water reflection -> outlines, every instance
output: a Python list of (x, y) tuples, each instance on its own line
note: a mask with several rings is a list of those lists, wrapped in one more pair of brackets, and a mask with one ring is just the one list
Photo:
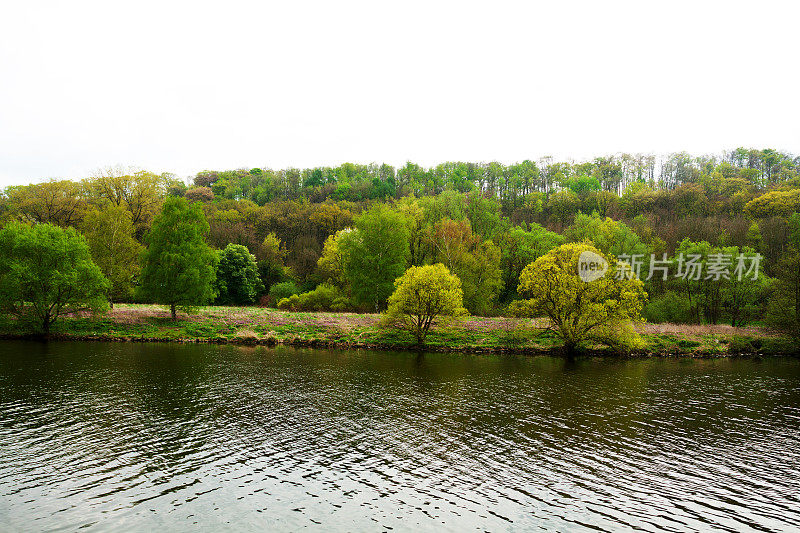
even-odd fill
[(797, 486), (800, 475), (800, 364), (794, 360), (623, 360), (539, 358), (301, 350), (190, 345), (7, 342), (0, 344), (0, 523), (10, 530), (76, 529), (242, 529), (441, 530), (616, 529), (671, 530), (786, 530), (800, 527)]

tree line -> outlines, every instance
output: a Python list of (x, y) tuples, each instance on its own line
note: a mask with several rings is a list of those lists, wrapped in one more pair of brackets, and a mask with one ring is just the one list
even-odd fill
[[(764, 258), (761, 276), (740, 285), (728, 280), (646, 280), (649, 302), (642, 312), (650, 320), (744, 324), (769, 316), (776, 325), (781, 317), (797, 316), (798, 256), (800, 233), (800, 158), (773, 150), (739, 149), (716, 158), (676, 154), (666, 157), (620, 155), (583, 162), (526, 161), (513, 165), (466, 163), (446, 163), (426, 169), (412, 163), (396, 169), (388, 165), (344, 165), (311, 169), (202, 171), (188, 184), (171, 175), (111, 168), (78, 182), (66, 180), (7, 187), (0, 198), (0, 222), (6, 228), (18, 223), (73, 228), (85, 238), (92, 259), (108, 282), (107, 301), (155, 301), (156, 287), (167, 284), (165, 271), (171, 263), (150, 261), (159, 246), (157, 236), (168, 227), (194, 236), (212, 251), (198, 254), (208, 260), (208, 272), (192, 270), (193, 279), (208, 279), (207, 289), (169, 304), (174, 310), (183, 301), (240, 305), (258, 303), (292, 309), (339, 310), (385, 310), (396, 280), (410, 267), (441, 264), (460, 281), (464, 307), (472, 315), (508, 314), (521, 297), (520, 276), (527, 266), (562, 244), (589, 241), (603, 254), (667, 258), (674, 263), (680, 254), (698, 255), (707, 263), (713, 255), (761, 254)], [(162, 252), (175, 259), (181, 254), (174, 250)], [(169, 209), (183, 214), (169, 218)]]

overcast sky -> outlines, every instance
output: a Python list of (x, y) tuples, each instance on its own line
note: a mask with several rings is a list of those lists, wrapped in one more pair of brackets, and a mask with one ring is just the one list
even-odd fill
[(617, 152), (672, 152), (715, 153), (738, 146), (772, 147), (800, 154), (800, 95), (798, 23), (800, 10), (796, 2), (655, 2), (559, 1), (537, 2), (337, 1), (225, 2), (180, 1), (19, 1), (3, 2), (0, 11), (0, 185), (37, 181), (49, 177), (82, 178), (99, 167), (122, 164), (186, 176), (203, 169), (336, 165), (346, 161), (431, 164), (451, 160), (511, 162), (550, 155), (580, 159)]

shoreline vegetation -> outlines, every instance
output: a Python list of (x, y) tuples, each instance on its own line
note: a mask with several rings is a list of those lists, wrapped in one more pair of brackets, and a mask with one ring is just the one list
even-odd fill
[[(66, 180), (7, 187), (0, 193), (0, 315), (0, 334), (24, 336), (354, 347), (540, 353), (684, 354), (797, 353), (800, 340), (800, 156), (768, 149), (736, 149), (717, 156), (670, 155), (659, 160), (622, 154), (583, 162), (527, 161), (512, 164), (448, 162), (433, 167), (347, 164), (312, 169), (203, 171), (185, 182), (172, 175), (122, 168), (104, 169), (78, 182)], [(118, 301), (165, 306), (171, 315), (162, 317), (162, 308), (124, 306), (103, 317)]]
[[(469, 317), (445, 319), (432, 329), (423, 348), (419, 348), (411, 333), (383, 326), (381, 314), (321, 312), (292, 312), (269, 308), (208, 306), (199, 308), (195, 314), (180, 313), (174, 322), (169, 309), (159, 305), (139, 304), (117, 304), (105, 315), (96, 318), (85, 312), (63, 317), (48, 335), (48, 340), (199, 343), (263, 346), (283, 345), (300, 347), (387, 350), (403, 351), (420, 349), (430, 352), (464, 352), (482, 354), (562, 355), (563, 343), (556, 335), (541, 330), (542, 321), (534, 319), (497, 317)], [(725, 357), (734, 356), (800, 356), (792, 339), (762, 327), (733, 327), (726, 325), (662, 324), (645, 323), (636, 328), (646, 346), (639, 349), (621, 351), (598, 345), (589, 345), (582, 353), (586, 355), (625, 356)], [(34, 339), (42, 337), (18, 327), (14, 320), (6, 320), (0, 328), (2, 339)]]

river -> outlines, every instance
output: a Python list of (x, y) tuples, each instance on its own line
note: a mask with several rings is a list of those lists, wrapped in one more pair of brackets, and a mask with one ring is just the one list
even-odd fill
[(204, 345), (3, 341), (0, 345), (0, 531), (86, 530), (91, 531), (267, 531), (531, 531), (535, 530), (784, 531), (800, 529), (800, 360), (579, 359), (451, 354), (427, 354)]

